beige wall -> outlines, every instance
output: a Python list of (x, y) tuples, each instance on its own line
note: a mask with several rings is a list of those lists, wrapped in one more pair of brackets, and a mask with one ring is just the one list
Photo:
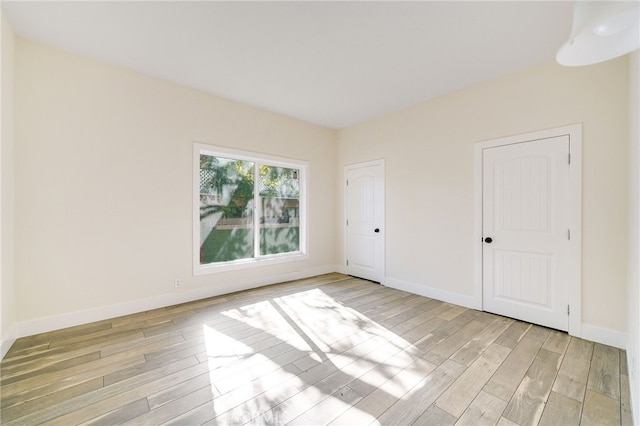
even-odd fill
[[(16, 122), (16, 268), (18, 320), (26, 324), (22, 332), (40, 331), (47, 316), (58, 320), (48, 322), (58, 327), (102, 315), (117, 314), (155, 304), (167, 304), (180, 299), (227, 292), (298, 276), (335, 270), (335, 224), (334, 220), (336, 159), (335, 132), (68, 53), (18, 37), (16, 45)], [(197, 277), (192, 274), (192, 154), (195, 141), (309, 161), (309, 258), (304, 261)], [(182, 290), (173, 289), (174, 278), (182, 280)]]
[(423, 288), (432, 293), (450, 293), (453, 299), (474, 297), (473, 230), (474, 219), (473, 202), (474, 178), (473, 147), (475, 142), (583, 122), (583, 208), (582, 323), (623, 336), (626, 331), (626, 316), (628, 121), (628, 57), (596, 65), (569, 69), (550, 62), (483, 83), (341, 131), (338, 135), (339, 166), (380, 158), (386, 159), (386, 278), (388, 282)]
[(629, 156), (630, 161), (629, 178), (629, 229), (628, 278), (628, 318), (627, 351), (632, 410), (635, 415), (635, 424), (640, 423), (640, 378), (639, 374), (640, 350), (640, 232), (640, 97), (640, 52), (636, 51), (631, 57), (630, 66), (629, 115), (630, 119)]
[(0, 333), (0, 358), (6, 353), (14, 338), (14, 327), (16, 320), (16, 314), (14, 300), (15, 289), (14, 276), (14, 174), (13, 163), (14, 138), (13, 129), (13, 111), (14, 91), (13, 86), (14, 70), (14, 36), (11, 26), (1, 12), (1, 42), (0, 93), (1, 103), (0, 124), (1, 130), (0, 165), (0, 184), (1, 190), (0, 207)]

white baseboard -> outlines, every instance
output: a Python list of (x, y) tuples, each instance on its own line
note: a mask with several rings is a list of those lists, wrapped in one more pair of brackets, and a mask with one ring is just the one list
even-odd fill
[(0, 360), (2, 360), (13, 344), (16, 340), (17, 330), (15, 325), (9, 328), (6, 333), (3, 334), (0, 343)]
[[(104, 306), (21, 322), (17, 323), (14, 327), (14, 337), (12, 341), (7, 340), (7, 351), (16, 339), (22, 337), (113, 318), (201, 299), (293, 280), (307, 278), (337, 271), (336, 266), (320, 267), (276, 275), (267, 276), (254, 280), (231, 284), (224, 284), (218, 283), (214, 286), (160, 295), (144, 299)], [(2, 351), (3, 358), (5, 354), (5, 342), (3, 340)]]
[[(279, 275), (267, 276), (254, 280), (231, 284), (217, 284), (213, 287), (200, 288), (192, 290), (165, 294), (144, 299), (105, 306), (22, 322), (13, 325), (2, 337), (0, 348), (0, 359), (4, 358), (9, 349), (18, 338), (131, 314), (206, 298), (297, 279), (301, 279), (334, 272), (345, 273), (345, 268), (339, 265), (335, 265), (297, 271)], [(481, 298), (455, 293), (421, 284), (406, 281), (390, 277), (385, 277), (383, 285), (427, 297), (473, 309), (481, 309)], [(626, 337), (625, 333), (588, 324), (582, 324), (581, 338), (604, 344), (622, 349), (626, 349)]]
[(626, 349), (626, 333), (583, 323), (580, 337), (584, 339), (611, 346), (621, 349)]
[[(416, 294), (438, 300), (462, 306), (473, 309), (482, 310), (481, 299), (473, 296), (468, 296), (439, 289), (420, 284), (405, 281), (386, 276), (383, 285)], [(583, 323), (581, 326), (581, 335), (577, 337), (622, 349), (626, 349), (626, 333)]]
[(427, 297), (445, 302), (454, 304), (472, 309), (481, 309), (481, 300), (477, 297), (459, 294), (421, 284), (410, 282), (389, 277), (385, 277), (383, 285), (415, 294)]

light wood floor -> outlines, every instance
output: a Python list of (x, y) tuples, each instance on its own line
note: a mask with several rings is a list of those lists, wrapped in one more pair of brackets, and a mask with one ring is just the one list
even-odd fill
[(16, 342), (1, 364), (1, 424), (132, 424), (239, 425), (244, 424), (349, 425), (381, 424), (390, 425), (533, 425), (630, 425), (626, 352), (572, 337), (560, 332), (426, 298), (337, 274), (328, 275), (247, 291), (24, 338)]

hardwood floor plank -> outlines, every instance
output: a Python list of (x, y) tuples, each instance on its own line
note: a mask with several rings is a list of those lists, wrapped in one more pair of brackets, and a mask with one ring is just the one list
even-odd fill
[(543, 342), (547, 340), (550, 335), (551, 330), (547, 328), (532, 324), (529, 329), (525, 335), (526, 337)]
[(407, 321), (412, 324), (417, 326), (434, 317), (444, 313), (451, 309), (452, 305), (444, 302), (433, 299), (425, 298), (420, 304), (416, 304), (410, 305), (409, 303), (405, 303), (405, 305), (410, 306), (414, 309), (418, 311), (418, 314), (414, 317)]
[(205, 404), (209, 404), (213, 399), (213, 394), (210, 386), (206, 386), (174, 400), (123, 423), (123, 425), (156, 425), (168, 422)]
[(450, 321), (467, 311), (467, 308), (462, 307), (458, 306), (452, 306), (446, 311), (439, 315), (440, 318), (446, 320), (446, 321)]
[(587, 389), (608, 396), (613, 399), (620, 400), (620, 389), (619, 350), (615, 348), (596, 343), (594, 346), (593, 353), (587, 386)]
[(513, 320), (499, 318), (494, 321), (480, 333), (473, 337), (468, 341), (457, 351), (449, 358), (455, 361), (466, 366), (471, 365), (482, 353), (484, 351), (507, 329)]
[(539, 423), (540, 426), (556, 426), (554, 425), (577, 426), (580, 424), (580, 416), (582, 408), (582, 404), (576, 400), (555, 392), (551, 392), (550, 394)]
[(15, 358), (8, 362), (3, 361), (0, 365), (0, 371), (6, 372), (6, 375), (14, 375), (16, 371), (24, 372), (31, 371), (50, 365), (64, 361), (68, 359), (108, 349), (112, 345), (116, 345), (122, 342), (129, 342), (133, 343), (144, 340), (144, 333), (140, 333), (135, 337), (128, 336), (94, 342), (87, 342), (83, 345), (78, 345), (74, 348), (64, 347), (59, 347), (45, 350), (17, 360)]
[(121, 403), (125, 404), (141, 398), (135, 393), (143, 393), (163, 389), (186, 380), (193, 374), (201, 374), (207, 371), (207, 365), (198, 364), (193, 357), (191, 360), (183, 360), (140, 375), (131, 377), (116, 384), (100, 388), (59, 402), (50, 406), (41, 406), (39, 410), (31, 412), (22, 417), (16, 424), (39, 424), (54, 421), (63, 424), (73, 424), (88, 421), (97, 416), (111, 411)]
[(70, 327), (45, 333), (35, 335), (19, 339), (12, 346), (7, 355), (7, 358), (11, 358), (15, 353), (17, 351), (45, 343), (49, 344), (70, 338), (89, 335), (106, 330), (110, 330), (112, 328), (112, 324), (110, 320), (106, 320), (87, 324)]
[(14, 374), (5, 376), (0, 382), (0, 387), (4, 386), (30, 378), (32, 378), (43, 374), (55, 372), (100, 359), (100, 352), (92, 352), (87, 354), (78, 356), (53, 363), (47, 364), (41, 368), (28, 370), (21, 374), (16, 373)]
[(507, 404), (506, 402), (494, 396), (483, 391), (480, 391), (476, 397), (460, 417), (456, 423), (457, 426), (491, 426), (496, 424), (499, 420)]
[(355, 403), (362, 399), (363, 396), (354, 391), (349, 385), (345, 385), (337, 390), (328, 397), (324, 399), (318, 404), (309, 409), (289, 423), (289, 425), (326, 425), (336, 417), (350, 408)]
[(491, 346), (476, 359), (445, 392), (442, 393), (436, 401), (436, 405), (449, 413), (455, 417), (459, 418), (479, 393), (486, 383), (506, 358), (511, 351), (503, 346), (495, 344)]
[(211, 383), (209, 373), (203, 373), (185, 381), (151, 394), (147, 396), (147, 399), (149, 410), (153, 410), (159, 407), (189, 394), (195, 391), (209, 386), (214, 397), (221, 395), (214, 383)]
[[(292, 363), (297, 366), (305, 367), (296, 362), (304, 358), (309, 358), (310, 366), (309, 368), (317, 364), (318, 358), (315, 361), (309, 357), (310, 348), (303, 349), (291, 346), (290, 342), (283, 342), (278, 345), (268, 348), (263, 351), (259, 352), (260, 356), (252, 357), (220, 370), (211, 373), (212, 380), (216, 380), (216, 384), (222, 389), (230, 390), (242, 384), (243, 380), (238, 380), (238, 373), (250, 373), (250, 377), (254, 379), (268, 372), (275, 367), (282, 366)], [(339, 335), (327, 339), (325, 343), (328, 345), (327, 350), (334, 353), (340, 353), (346, 350), (370, 337), (365, 335), (354, 332), (345, 336)], [(230, 387), (224, 383), (226, 378), (229, 384), (233, 383), (236, 386)], [(303, 371), (307, 369), (306, 366)]]
[[(402, 376), (396, 377), (395, 381), (391, 380), (409, 366), (414, 364), (412, 370), (427, 372), (432, 370), (435, 366), (429, 363), (423, 364), (421, 360), (415, 361), (418, 354), (412, 347), (407, 347), (397, 354), (392, 355), (390, 358), (382, 362), (375, 368), (370, 370), (356, 380), (352, 381), (348, 385), (351, 389), (363, 399), (368, 397), (371, 393), (375, 392), (377, 388), (382, 387), (396, 395), (403, 393), (407, 391), (397, 387), (397, 383), (402, 383)], [(336, 413), (338, 418), (344, 413)], [(341, 421), (345, 421), (344, 417)]]
[(414, 386), (411, 390), (378, 417), (377, 421), (383, 424), (411, 424), (424, 413), (429, 406), (461, 375), (465, 367), (451, 360), (447, 360)]
[(116, 409), (96, 418), (94, 418), (83, 424), (87, 425), (102, 426), (107, 426), (121, 424), (144, 413), (149, 412), (149, 408), (146, 397), (137, 400), (121, 406)]
[(505, 410), (503, 416), (521, 425), (535, 424), (539, 421), (554, 380), (556, 376), (562, 360), (562, 355), (553, 352), (541, 349), (532, 364), (528, 371)]
[(412, 424), (416, 426), (425, 425), (450, 426), (456, 423), (457, 419), (445, 411), (434, 405), (431, 405), (422, 415), (415, 420)]
[(633, 426), (633, 418), (631, 409), (629, 379), (627, 375), (620, 375), (621, 385), (621, 424), (624, 426)]
[(506, 417), (501, 417), (496, 426), (521, 426), (516, 423), (512, 422), (512, 421), (505, 418)]
[(382, 326), (388, 328), (393, 328), (401, 324), (414, 317), (421, 312), (415, 308), (409, 308), (411, 309), (401, 311), (394, 315), (384, 318), (379, 321)]
[(168, 336), (160, 335), (133, 342), (124, 342), (112, 345), (100, 351), (100, 356), (105, 357), (119, 353), (130, 351), (135, 348), (143, 349), (142, 353), (145, 354), (153, 351), (157, 349), (163, 349), (173, 345), (184, 343), (185, 339), (180, 335), (172, 335)]
[(619, 401), (606, 395), (601, 394), (588, 389), (585, 396), (580, 424), (586, 426), (596, 426), (621, 425), (620, 410), (620, 406)]
[[(342, 387), (340, 380), (332, 385), (341, 386), (325, 399), (294, 419), (290, 424), (327, 424), (376, 389), (370, 382), (381, 383), (382, 376), (378, 373), (380, 366), (390, 363), (397, 365), (405, 365), (415, 359), (411, 354), (411, 348), (407, 347), (401, 348), (393, 344), (379, 347), (368, 356), (364, 356), (352, 363), (346, 364), (339, 369), (347, 374), (346, 383)], [(326, 394), (331, 388), (319, 389)]]
[(49, 342), (46, 342), (38, 344), (35, 343), (31, 344), (27, 343), (23, 340), (28, 338), (23, 338), (17, 340), (12, 346), (2, 360), (2, 364), (5, 366), (9, 366), (21, 362), (24, 358), (33, 357), (38, 357), (40, 353), (47, 351), (49, 348)]
[(160, 362), (183, 358), (199, 354), (206, 351), (206, 345), (204, 335), (196, 339), (186, 340), (181, 344), (153, 350), (144, 354), (146, 362), (151, 362), (156, 361)]
[(629, 375), (628, 371), (627, 358), (627, 354), (625, 350), (621, 349), (619, 350), (620, 362), (620, 374), (628, 376)]
[(27, 400), (22, 398), (14, 400), (14, 404), (3, 407), (0, 411), (0, 424), (5, 424), (11, 421), (35, 412), (39, 410), (43, 407), (49, 407), (58, 404), (89, 392), (94, 391), (103, 387), (103, 382), (102, 378), (96, 378), (79, 384), (32, 399)]
[[(46, 387), (48, 391), (45, 393), (50, 393), (53, 388), (62, 389), (109, 373), (136, 364), (144, 362), (144, 356), (137, 354), (123, 353), (104, 358), (100, 358), (94, 361), (85, 363), (62, 370), (47, 373), (3, 386), (2, 391), (3, 398), (9, 396), (31, 390)], [(53, 384), (58, 386), (51, 386)]]
[[(326, 398), (322, 396), (337, 393), (341, 388), (345, 387), (373, 368), (397, 354), (404, 348), (388, 342), (383, 338), (374, 338), (364, 342), (362, 350), (358, 350), (356, 345), (352, 350), (344, 352), (350, 356), (331, 358), (340, 370), (318, 383), (311, 390), (308, 388), (281, 404), (277, 408), (278, 419), (286, 422), (295, 419), (294, 424), (304, 424), (313, 420), (318, 414), (315, 402), (322, 404)], [(333, 398), (332, 405), (344, 406), (344, 402), (337, 398)], [(307, 407), (304, 414), (300, 411), (303, 407)], [(267, 413), (267, 418), (276, 414), (272, 412), (271, 414)]]
[(201, 425), (213, 420), (214, 424), (218, 424), (214, 419), (215, 415), (214, 404), (213, 402), (207, 402), (168, 421), (160, 424), (165, 425), (185, 426), (188, 425)]
[[(399, 333), (399, 335), (408, 342), (412, 343), (416, 343), (421, 341), (427, 336), (434, 332), (446, 324), (446, 321), (436, 317), (432, 319), (417, 327), (415, 327), (403, 333)], [(393, 329), (391, 330), (395, 332), (397, 330)]]
[[(214, 402), (216, 413), (216, 421), (220, 424), (242, 424), (257, 418), (280, 418), (280, 408), (276, 408), (282, 403), (326, 378), (338, 371), (337, 367), (329, 361), (325, 361), (304, 372), (292, 370), (295, 366), (282, 369), (284, 374), (265, 380), (257, 386), (253, 384), (233, 391), (223, 395)], [(250, 399), (250, 403), (244, 404)]]
[(544, 349), (562, 354), (566, 352), (571, 339), (571, 337), (566, 333), (554, 330), (550, 330), (550, 333), (543, 346)]
[(563, 362), (553, 386), (553, 391), (574, 399), (580, 402), (583, 402), (589, 374), (594, 345), (592, 342), (577, 338), (571, 338), (565, 354)]
[(437, 368), (437, 366), (421, 358), (419, 358), (405, 366), (401, 364), (388, 367), (384, 373), (387, 379), (372, 392), (365, 396), (352, 407), (332, 421), (330, 425), (343, 425), (366, 424), (373, 422), (431, 372)]
[[(507, 358), (484, 387), (483, 390), (507, 402), (509, 402), (525, 375), (527, 371), (533, 362), (541, 347), (541, 342), (527, 338), (523, 338), (512, 351)], [(495, 344), (498, 344), (496, 339)]]
[[(480, 317), (480, 312), (468, 309), (466, 309), (463, 313), (457, 316), (453, 319), (449, 321), (443, 326), (438, 329), (438, 333), (442, 334), (443, 336), (448, 337), (459, 331), (459, 330)], [(484, 321), (477, 321), (478, 323), (482, 323)]]
[(514, 321), (505, 331), (495, 342), (496, 343), (509, 348), (513, 349), (520, 341), (526, 334), (531, 326), (531, 324), (526, 323), (518, 321)]
[(476, 336), (488, 326), (484, 322), (473, 320), (448, 337), (431, 350), (431, 352), (444, 358), (448, 358), (452, 355), (468, 342), (471, 339)]
[(146, 397), (149, 393), (156, 389), (162, 389), (174, 386), (189, 378), (189, 374), (201, 374), (206, 370), (206, 366), (197, 365), (192, 368), (180, 371), (134, 387), (119, 386), (119, 384), (113, 385), (110, 388), (112, 395), (106, 398), (102, 398), (107, 394), (97, 395), (93, 398), (98, 400), (89, 404), (84, 403), (81, 407), (46, 422), (43, 424), (52, 425), (58, 425), (62, 426), (67, 425), (84, 423), (113, 411), (113, 407), (125, 406), (133, 402)]

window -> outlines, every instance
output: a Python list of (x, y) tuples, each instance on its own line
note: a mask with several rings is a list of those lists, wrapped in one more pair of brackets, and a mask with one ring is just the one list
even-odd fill
[(193, 177), (196, 191), (194, 230), (194, 274), (199, 274), (260, 263), (266, 261), (287, 261), (299, 259), (306, 253), (305, 238), (305, 187), (306, 163), (297, 161), (253, 154), (196, 144), (194, 166), (198, 175)]

